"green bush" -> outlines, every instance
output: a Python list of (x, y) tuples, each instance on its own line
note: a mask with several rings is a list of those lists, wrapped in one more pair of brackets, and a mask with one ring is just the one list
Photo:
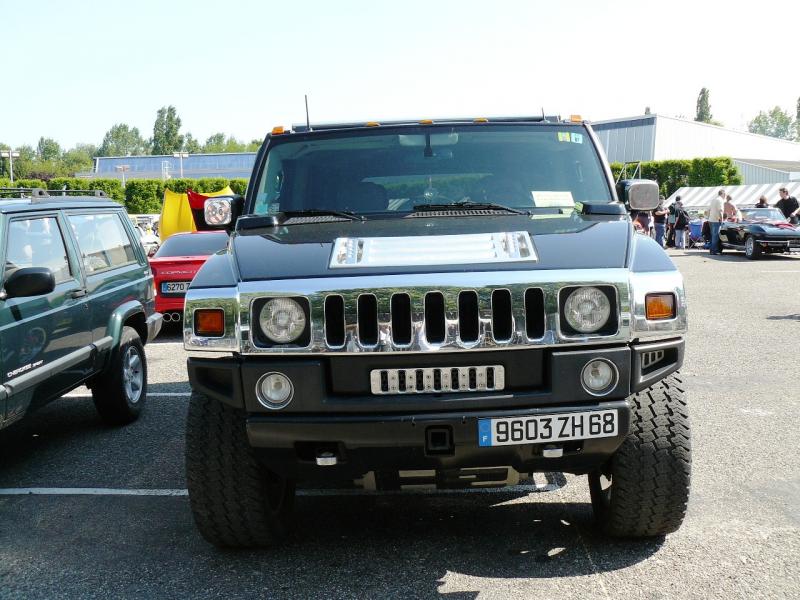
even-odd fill
[[(658, 181), (662, 195), (669, 196), (682, 187), (693, 186), (738, 185), (742, 183), (742, 179), (731, 158), (724, 157), (718, 158), (701, 158), (690, 160), (671, 160), (642, 162), (639, 177)], [(622, 163), (611, 163), (613, 179), (618, 180), (623, 167)], [(627, 177), (632, 177), (635, 166), (628, 164)]]
[(194, 180), (195, 186), (190, 188), (194, 191), (202, 193), (210, 193), (219, 191), (226, 187), (229, 183), (228, 179), (220, 178), (203, 178)]
[(125, 206), (128, 212), (132, 214), (153, 213), (160, 213), (164, 194), (164, 183), (160, 180), (138, 179), (128, 181), (125, 190)]
[(56, 191), (65, 189), (70, 190), (100, 190), (106, 193), (107, 196), (118, 202), (123, 203), (125, 198), (125, 193), (120, 180), (114, 179), (93, 179), (62, 177), (58, 177), (50, 180), (47, 184), (49, 190)]
[(233, 179), (229, 181), (229, 184), (234, 193), (244, 196), (246, 192), (248, 184), (249, 179)]
[(38, 179), (15, 179), (12, 187), (29, 188), (40, 188), (47, 189), (46, 183), (42, 180)]
[(4, 188), (13, 187), (9, 178), (1, 177), (0, 178), (0, 188)]

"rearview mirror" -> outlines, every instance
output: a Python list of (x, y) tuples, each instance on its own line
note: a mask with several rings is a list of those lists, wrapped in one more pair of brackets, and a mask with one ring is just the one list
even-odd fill
[(54, 290), (55, 286), (55, 280), (53, 272), (49, 268), (41, 267), (27, 267), (18, 269), (10, 275), (5, 283), (4, 289), (6, 298), (27, 297), (48, 294)]
[(642, 179), (634, 179), (630, 180), (623, 180), (617, 183), (617, 191), (620, 200), (634, 210), (647, 211), (655, 209), (659, 203), (659, 187), (656, 181)]

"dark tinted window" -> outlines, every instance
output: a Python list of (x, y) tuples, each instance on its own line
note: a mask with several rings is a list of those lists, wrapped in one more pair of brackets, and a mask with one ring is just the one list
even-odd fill
[(72, 279), (64, 243), (56, 218), (52, 217), (28, 219), (15, 219), (10, 222), (8, 232), (8, 245), (6, 254), (5, 273), (6, 279), (19, 268), (32, 267), (47, 267), (54, 273), (56, 283)]
[(499, 203), (521, 209), (573, 206), (576, 201), (611, 202), (611, 195), (602, 164), (593, 143), (582, 126), (563, 124), (542, 126), (524, 125), (505, 126), (488, 124), (479, 126), (415, 127), (367, 131), (360, 130), (292, 137), (277, 141), (270, 150), (259, 182), (253, 212), (261, 214), (290, 210), (315, 209), (351, 210), (360, 213), (406, 213), (418, 204), (439, 204), (462, 201)]
[(189, 256), (204, 256), (213, 254), (225, 248), (228, 240), (228, 234), (223, 232), (218, 233), (209, 233), (177, 234), (169, 237), (158, 250), (154, 257)]

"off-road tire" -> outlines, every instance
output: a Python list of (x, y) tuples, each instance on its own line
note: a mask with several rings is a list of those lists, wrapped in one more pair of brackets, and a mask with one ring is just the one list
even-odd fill
[[(674, 532), (680, 527), (686, 514), (690, 485), (691, 448), (688, 410), (680, 375), (676, 372), (645, 390), (630, 396), (631, 413), (631, 429), (622, 444), (604, 468), (589, 475), (590, 490), (595, 517), (602, 530), (609, 535), (621, 537), (652, 537)], [(610, 487), (603, 489), (601, 475), (610, 479)]]
[(751, 260), (755, 260), (760, 258), (762, 254), (762, 249), (760, 245), (756, 243), (754, 238), (750, 236), (745, 239), (745, 257)]
[[(147, 393), (147, 363), (143, 344), (135, 328), (124, 326), (121, 334), (119, 347), (113, 352), (109, 363), (103, 373), (96, 376), (90, 383), (94, 404), (101, 418), (110, 425), (123, 425), (135, 421), (139, 416), (146, 401)], [(132, 356), (137, 357), (140, 365), (139, 371), (141, 379), (138, 396), (133, 397), (126, 384), (126, 369), (130, 368), (129, 362)]]
[(291, 531), (295, 490), (294, 481), (281, 478), (269, 471), (257, 461), (248, 442), (245, 426), (246, 413), (197, 392), (191, 392), (186, 430), (186, 473), (191, 508), (196, 525), (205, 539), (216, 546), (233, 548), (270, 546), (284, 540)]

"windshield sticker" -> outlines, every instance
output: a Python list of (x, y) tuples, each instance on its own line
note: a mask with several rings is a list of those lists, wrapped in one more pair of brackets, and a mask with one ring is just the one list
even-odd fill
[(557, 132), (557, 138), (559, 142), (569, 142), (570, 140), (570, 133), (568, 132)]
[(571, 191), (531, 191), (531, 194), (534, 206), (538, 208), (545, 207), (574, 207), (575, 203)]
[(571, 142), (573, 143), (582, 144), (583, 142), (583, 135), (579, 133), (573, 133), (575, 132), (571, 133)]

